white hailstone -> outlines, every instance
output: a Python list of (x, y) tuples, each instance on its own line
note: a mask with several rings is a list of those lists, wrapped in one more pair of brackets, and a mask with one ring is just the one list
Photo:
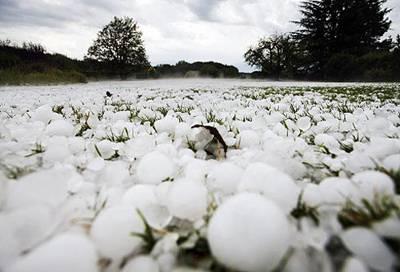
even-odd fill
[(344, 163), (346, 169), (353, 173), (355, 173), (369, 169), (373, 169), (376, 165), (374, 161), (371, 158), (371, 157), (359, 151), (353, 151)]
[(104, 159), (100, 157), (97, 157), (93, 159), (88, 163), (86, 168), (91, 171), (99, 171), (104, 168), (106, 164), (105, 163)]
[(398, 144), (398, 140), (396, 139), (383, 138), (379, 137), (375, 137), (370, 139), (370, 141), (365, 151), (365, 154), (372, 158), (376, 159), (377, 160), (381, 160), (387, 157), (388, 156), (398, 153), (400, 153), (400, 147)]
[(170, 189), (169, 189), (167, 206), (171, 214), (176, 217), (181, 219), (185, 219), (195, 221), (202, 218), (206, 214), (207, 208), (207, 190), (205, 186), (200, 182), (187, 179), (181, 179), (173, 182)]
[(115, 112), (112, 117), (113, 122), (122, 121), (129, 121), (129, 116), (130, 118), (131, 112), (129, 111), (117, 111), (119, 112)]
[(138, 179), (141, 183), (152, 184), (156, 184), (160, 183), (164, 180), (173, 176), (175, 171), (175, 166), (173, 162), (166, 156), (158, 151), (154, 151), (144, 156), (139, 162), (137, 169), (137, 175)]
[(319, 205), (324, 201), (321, 195), (319, 186), (315, 184), (311, 183), (307, 183), (303, 189), (302, 200), (310, 206), (312, 206), (314, 207)]
[(156, 184), (155, 190), (154, 192), (158, 203), (163, 206), (167, 206), (168, 200), (168, 192), (172, 185), (172, 182), (164, 182), (157, 185)]
[(51, 106), (49, 105), (45, 105), (41, 106), (31, 113), (31, 120), (36, 121), (40, 121), (46, 124), (51, 120), (59, 119), (62, 117), (54, 112), (53, 113)]
[(319, 134), (315, 136), (315, 140), (314, 140), (316, 145), (322, 145), (326, 147), (330, 152), (335, 153), (339, 150), (340, 150), (340, 145), (336, 138), (333, 137), (333, 136), (326, 134)]
[(184, 176), (191, 179), (191, 180), (200, 181), (204, 181), (206, 175), (208, 171), (207, 163), (205, 160), (197, 159), (191, 159), (186, 165), (184, 169)]
[(6, 207), (10, 209), (31, 206), (37, 204), (44, 204), (56, 207), (66, 200), (68, 193), (68, 183), (72, 173), (72, 171), (68, 169), (51, 169), (49, 170), (43, 170), (25, 176), (18, 180), (18, 182), (13, 183), (9, 183)]
[(252, 272), (273, 270), (278, 264), (289, 248), (290, 242), (290, 237), (289, 224), (285, 215), (279, 207), (273, 202), (259, 195), (251, 193), (242, 193), (232, 197), (224, 202), (216, 211), (212, 217), (209, 224), (207, 236), (212, 254), (221, 263), (232, 269)]
[(154, 118), (156, 117), (156, 113), (153, 110), (146, 108), (142, 109), (141, 109), (138, 115), (139, 118)]
[(158, 144), (156, 148), (156, 151), (160, 151), (158, 152), (162, 153), (170, 158), (172, 158), (176, 157), (178, 152), (177, 151), (177, 147), (170, 143), (165, 143), (163, 144)]
[(392, 217), (384, 220), (383, 221), (375, 222), (372, 227), (373, 228), (375, 232), (384, 237), (392, 238), (400, 240), (400, 219), (396, 217)]
[(400, 168), (400, 154), (395, 154), (390, 156), (389, 156), (384, 159), (382, 164), (385, 169), (393, 171), (398, 171)]
[(71, 153), (68, 146), (68, 140), (66, 137), (62, 136), (55, 136), (51, 138), (50, 138), (46, 146), (45, 152), (43, 156), (44, 161), (52, 163), (58, 161), (58, 162), (62, 162), (71, 155)]
[(72, 124), (69, 121), (62, 119), (58, 120), (55, 120), (51, 122), (48, 125), (45, 131), (48, 136), (64, 136), (66, 137), (73, 136), (74, 132), (74, 128)]
[(256, 192), (261, 194), (274, 201), (287, 213), (288, 213), (296, 206), (300, 190), (291, 177), (273, 167), (263, 163), (253, 163), (248, 166), (244, 172), (238, 187), (238, 191)]
[(354, 257), (349, 257), (345, 262), (341, 271), (344, 272), (367, 272), (369, 271), (365, 264), (360, 260)]
[(129, 167), (127, 163), (122, 161), (109, 161), (99, 174), (99, 176), (97, 180), (97, 182), (109, 184), (114, 186), (122, 184), (129, 176), (130, 174), (128, 169)]
[(394, 184), (391, 178), (385, 174), (377, 171), (365, 171), (356, 174), (352, 176), (352, 180), (359, 188), (362, 198), (365, 198), (369, 200), (373, 200), (376, 194), (385, 195), (394, 195), (395, 191)]
[(93, 223), (90, 234), (100, 254), (105, 257), (116, 259), (120, 259), (129, 254), (140, 247), (142, 242), (142, 238), (130, 235), (134, 232), (139, 233), (144, 233), (144, 223), (137, 213), (134, 208), (123, 206), (116, 206), (118, 207), (113, 207), (102, 210)]
[(213, 169), (209, 173), (207, 179), (207, 183), (209, 188), (213, 188), (213, 190), (222, 192), (225, 194), (231, 194), (236, 192), (239, 182), (243, 173), (242, 169), (234, 164), (229, 162), (222, 162), (224, 163), (219, 163), (215, 165)]
[[(19, 252), (25, 251), (30, 249), (35, 246), (43, 240), (46, 236), (50, 234), (51, 230), (55, 227), (55, 223), (53, 219), (53, 215), (50, 208), (46, 206), (42, 205), (36, 205), (14, 210), (3, 215), (0, 219), (0, 224), (8, 224), (12, 229), (12, 234), (9, 233), (5, 235), (9, 235), (14, 236), (16, 241), (18, 241), (18, 248)], [(0, 233), (0, 236), (4, 235), (4, 233)], [(3, 239), (4, 237), (0, 238)]]
[[(96, 154), (99, 155), (104, 159), (108, 159), (114, 156), (115, 155), (116, 147), (115, 143), (112, 142), (108, 140), (101, 140), (95, 144), (95, 150), (94, 150)], [(96, 153), (101, 153), (99, 154)]]
[(13, 263), (18, 256), (21, 252), (20, 245), (14, 232), (14, 225), (9, 223), (7, 215), (1, 212), (0, 217), (0, 239), (1, 243), (0, 250), (0, 271), (4, 271), (3, 269)]
[(367, 121), (365, 125), (366, 125), (366, 128), (367, 132), (373, 135), (380, 135), (384, 136), (388, 131), (391, 125), (390, 120), (389, 122), (386, 118), (380, 117), (376, 117)]
[(172, 140), (169, 134), (165, 132), (163, 132), (158, 134), (157, 133), (156, 140), (156, 145), (171, 144), (172, 142)]
[(130, 206), (135, 209), (139, 209), (143, 214), (150, 226), (157, 229), (160, 229), (164, 227), (169, 223), (172, 218), (169, 213), (167, 208), (159, 203), (156, 194), (156, 185), (138, 184), (139, 185), (134, 185), (129, 189), (125, 193), (122, 198), (122, 203), (127, 206)]
[(160, 133), (165, 132), (171, 134), (173, 134), (175, 131), (176, 127), (179, 122), (177, 118), (169, 116), (167, 116), (159, 120), (157, 120), (154, 124), (154, 126), (157, 132)]
[(78, 154), (84, 151), (85, 149), (85, 139), (81, 137), (72, 137), (68, 138), (68, 146), (70, 150), (73, 154)]
[(64, 233), (66, 234), (61, 234), (44, 243), (30, 253), (19, 258), (7, 271), (10, 272), (26, 272), (37, 271), (80, 272), (98, 272), (96, 250), (90, 240), (80, 234)]
[(288, 131), (281, 123), (277, 123), (273, 128), (273, 131), (276, 135), (281, 136), (287, 136), (288, 132)]
[(304, 131), (308, 130), (311, 126), (311, 122), (310, 117), (306, 116), (302, 116), (304, 117), (300, 117), (296, 122), (296, 126), (303, 131)]
[(347, 230), (343, 232), (340, 236), (345, 245), (355, 256), (359, 258), (367, 265), (371, 268), (380, 271), (391, 271), (396, 260), (393, 254), (390, 250), (375, 233), (368, 229), (359, 227), (355, 227)]
[(260, 145), (260, 138), (256, 132), (252, 130), (243, 130), (245, 131), (241, 131), (238, 137), (238, 143), (241, 149), (242, 148), (249, 148), (256, 147)]
[(145, 155), (155, 149), (155, 137), (151, 135), (140, 135), (126, 142), (124, 147), (123, 150), (128, 157), (135, 158), (141, 158)]
[(178, 123), (175, 128), (175, 132), (174, 132), (176, 140), (178, 138), (183, 138), (185, 141), (187, 136), (188, 137), (191, 133), (191, 128), (189, 124), (185, 123), (181, 122), (183, 123)]
[(359, 199), (359, 191), (356, 185), (350, 180), (345, 178), (332, 177), (326, 178), (320, 182), (319, 186), (319, 190), (320, 196), (325, 204), (332, 204), (341, 205), (345, 203), (349, 199), (355, 200)]
[(160, 272), (158, 264), (152, 257), (143, 255), (141, 255), (132, 259), (126, 264), (122, 270), (122, 272), (140, 272), (138, 271), (147, 272)]
[(4, 173), (2, 172), (0, 172), (0, 210), (2, 209), (3, 205), (5, 202), (7, 196), (8, 188), (8, 181), (7, 181)]

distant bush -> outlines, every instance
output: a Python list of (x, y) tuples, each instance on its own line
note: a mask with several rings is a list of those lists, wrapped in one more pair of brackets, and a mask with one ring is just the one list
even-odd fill
[(25, 85), (30, 84), (34, 85), (43, 84), (50, 84), (73, 83), (87, 83), (87, 79), (85, 75), (76, 71), (62, 71), (58, 69), (52, 69), (41, 72), (32, 72), (24, 73), (20, 70), (16, 69), (4, 69), (0, 71), (0, 85)]
[(350, 80), (359, 76), (359, 67), (357, 63), (356, 57), (352, 55), (344, 53), (336, 54), (329, 58), (324, 70), (325, 74), (325, 78), (329, 80)]

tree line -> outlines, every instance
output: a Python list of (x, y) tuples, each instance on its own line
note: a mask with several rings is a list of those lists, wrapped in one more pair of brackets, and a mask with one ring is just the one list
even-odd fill
[(295, 32), (278, 34), (267, 37), (261, 39), (244, 54), (244, 58), (249, 65), (259, 68), (262, 74), (274, 78), (289, 78), (315, 80), (352, 80), (375, 81), (400, 81), (400, 36), (382, 38), (389, 29), (392, 22), (386, 17), (391, 10), (384, 7), (386, 0), (310, 0), (301, 2), (301, 20), (294, 22), (300, 28)]

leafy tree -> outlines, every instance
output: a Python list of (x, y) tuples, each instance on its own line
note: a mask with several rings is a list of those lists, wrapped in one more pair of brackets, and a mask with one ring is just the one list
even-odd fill
[(383, 35), (389, 29), (391, 22), (386, 16), (391, 10), (382, 6), (387, 0), (306, 0), (301, 5), (302, 19), (296, 23), (302, 28), (295, 33), (295, 37), (300, 41), (306, 52), (309, 58), (309, 67), (317, 74), (322, 72), (326, 64), (332, 56), (339, 53), (360, 56), (378, 48), (380, 44), (380, 40)]
[(283, 34), (281, 35), (273, 35), (271, 37), (260, 39), (255, 47), (250, 47), (246, 53), (244, 54), (245, 60), (249, 65), (260, 68), (262, 72), (268, 75), (279, 79), (281, 75), (288, 76), (294, 76), (296, 73), (298, 60), (301, 55), (298, 49), (296, 42), (288, 35)]
[(113, 20), (100, 31), (98, 32), (97, 37), (92, 46), (88, 49), (87, 58), (92, 58), (98, 61), (106, 64), (110, 66), (112, 70), (116, 71), (122, 79), (126, 78), (131, 71), (137, 71), (149, 66), (142, 38), (142, 32), (138, 28), (137, 23), (131, 18), (127, 17), (119, 18), (114, 16)]

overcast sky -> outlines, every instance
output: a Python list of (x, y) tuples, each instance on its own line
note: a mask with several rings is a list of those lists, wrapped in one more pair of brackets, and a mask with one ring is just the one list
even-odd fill
[[(241, 71), (248, 71), (249, 67), (243, 63), (243, 53), (262, 36), (279, 32), (292, 31), (297, 27), (291, 21), (299, 19), (298, 6), (301, 0), (80, 0), (0, 0), (0, 39), (8, 38), (18, 42), (26, 40), (42, 43), (49, 52), (58, 52), (74, 58), (82, 59), (91, 43), (96, 37), (96, 33), (115, 16), (131, 16), (138, 22), (142, 31), (148, 56), (152, 64), (169, 63), (173, 64), (180, 60), (195, 61), (213, 60), (237, 66)], [(389, 17), (393, 22), (390, 34), (400, 33), (400, 0), (388, 0), (387, 5), (393, 9)]]

